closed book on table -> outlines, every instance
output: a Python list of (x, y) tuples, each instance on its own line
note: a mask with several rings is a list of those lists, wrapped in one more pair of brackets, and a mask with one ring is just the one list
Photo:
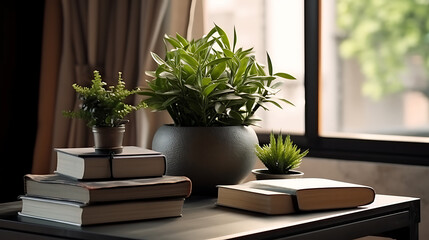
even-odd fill
[(351, 208), (366, 205), (372, 203), (375, 198), (375, 192), (373, 187), (351, 183), (320, 178), (298, 178), (296, 179), (281, 179), (257, 180), (235, 185), (219, 185), (217, 204), (220, 205), (269, 214), (280, 214), (291, 213), (297, 211), (309, 211), (334, 209)]
[(56, 172), (65, 175), (78, 179), (92, 179), (115, 178), (128, 178), (151, 177), (161, 176), (165, 174), (166, 168), (165, 156), (159, 152), (144, 148), (133, 146), (124, 146), (122, 153), (114, 154), (104, 154), (96, 153), (94, 149), (89, 147), (81, 148), (55, 148), (57, 155), (57, 165)]
[(306, 211), (317, 210), (336, 209), (357, 207), (369, 204), (373, 202), (375, 198), (375, 190), (369, 186), (352, 183), (321, 178), (297, 178), (295, 179), (279, 179), (261, 180), (255, 181), (255, 188), (290, 194), (295, 198), (297, 210)]
[(282, 214), (287, 214), (295, 212), (293, 204), (292, 195), (273, 191), (259, 189), (252, 187), (253, 183), (249, 181), (249, 183), (233, 185), (218, 185), (218, 194), (217, 205), (262, 213), (271, 215)]
[(26, 195), (66, 200), (70, 200), (85, 203), (90, 203), (116, 201), (129, 200), (158, 198), (165, 197), (187, 197), (191, 194), (192, 186), (191, 180), (184, 176), (171, 176), (165, 175), (161, 177), (113, 180), (93, 181), (81, 181), (65, 176), (58, 174), (47, 174), (43, 175), (29, 174), (24, 175), (24, 191)]
[(58, 222), (81, 226), (86, 225), (106, 223), (119, 222), (150, 219), (181, 216), (184, 202), (184, 198), (168, 198), (148, 200), (115, 202), (111, 202), (102, 204), (84, 204), (76, 202), (68, 201), (55, 200), (35, 197), (21, 196), (22, 204), (22, 210), (18, 213), (20, 216), (29, 217)]

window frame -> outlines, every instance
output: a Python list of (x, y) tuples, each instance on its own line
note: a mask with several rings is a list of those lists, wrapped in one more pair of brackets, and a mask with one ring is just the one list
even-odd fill
[[(303, 149), (310, 149), (308, 156), (311, 157), (328, 158), (342, 160), (352, 160), (414, 165), (429, 166), (429, 143), (419, 142), (395, 141), (363, 139), (339, 137), (325, 137), (320, 135), (319, 127), (320, 125), (320, 88), (320, 52), (321, 26), (320, 22), (321, 8), (321, 0), (305, 0), (304, 5), (304, 31), (305, 61), (304, 65), (305, 71), (304, 75), (305, 97), (305, 131), (304, 135), (299, 135), (291, 134), (291, 137), (296, 144)], [(269, 141), (269, 133), (258, 133), (260, 144), (267, 144)]]

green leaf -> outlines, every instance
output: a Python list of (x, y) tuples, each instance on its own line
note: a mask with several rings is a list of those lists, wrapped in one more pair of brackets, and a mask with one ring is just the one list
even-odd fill
[(158, 95), (156, 94), (158, 93), (152, 92), (148, 89), (145, 89), (141, 91), (137, 93), (137, 94), (141, 95), (154, 97)]
[(206, 86), (207, 85), (212, 81), (210, 77), (205, 77), (204, 79), (203, 77), (201, 84), (202, 82), (202, 86)]
[(280, 72), (281, 73), (276, 73), (273, 75), (277, 76), (287, 79), (292, 79), (292, 80), (296, 79), (296, 78), (289, 74)]
[(209, 32), (207, 35), (203, 36), (204, 39), (209, 39), (216, 31), (217, 33), (217, 28), (215, 27), (213, 27)]
[(181, 48), (182, 46), (182, 44), (180, 42), (173, 38), (167, 35), (165, 35), (164, 38), (167, 41), (174, 47), (177, 48)]
[(193, 91), (195, 91), (199, 93), (200, 92), (200, 88), (199, 90), (198, 88), (194, 86), (189, 84), (185, 84), (184, 86), (189, 89)]
[(219, 27), (220, 26), (215, 25), (216, 29), (220, 36), (222, 41), (223, 42), (226, 49), (230, 50), (230, 45), (229, 40), (226, 33), (225, 34), (224, 30)]
[(272, 100), (265, 100), (265, 102), (271, 103), (278, 107), (278, 108), (282, 109), (282, 106), (278, 103)]
[(165, 79), (175, 80), (176, 78), (176, 76), (169, 72), (161, 72), (158, 76), (161, 78), (167, 78)]
[(195, 82), (196, 76), (194, 75), (190, 75), (186, 80), (185, 78), (185, 83), (189, 85), (196, 83)]
[(235, 72), (234, 80), (234, 84), (237, 84), (241, 79), (242, 81), (242, 76), (245, 71), (246, 70), (249, 59), (250, 58), (246, 57), (242, 59), (241, 58), (239, 65), (239, 67), (236, 73)]
[(166, 96), (176, 96), (180, 95), (180, 91), (178, 90), (169, 90), (171, 91), (161, 92), (156, 92), (156, 94)]
[(228, 116), (229, 116), (236, 120), (240, 122), (243, 120), (243, 116), (239, 113), (236, 111), (232, 110), (228, 112)]
[(165, 64), (159, 66), (158, 67), (155, 72), (155, 76), (159, 77), (160, 76), (166, 73), (168, 73), (172, 74), (171, 71), (170, 67), (169, 69), (168, 66)]
[(154, 71), (145, 71), (145, 74), (148, 76), (155, 78), (156, 76), (156, 72)]
[(271, 81), (276, 79), (275, 77), (271, 76), (254, 76), (250, 77), (250, 79), (262, 81)]
[(229, 58), (233, 58), (234, 56), (234, 52), (230, 51), (232, 50), (226, 49), (222, 49), (225, 56)]
[(204, 96), (208, 97), (207, 96), (220, 84), (216, 83), (214, 84), (208, 85), (208, 86), (204, 88), (203, 92)]
[(229, 101), (238, 100), (242, 100), (242, 97), (238, 96), (234, 94), (227, 94), (225, 95), (224, 95), (220, 97), (219, 97), (217, 101)]
[(247, 112), (251, 112), (255, 103), (255, 100), (249, 100), (248, 102), (247, 100), (246, 106)]
[(214, 92), (213, 92), (212, 96), (223, 95), (223, 94), (232, 93), (235, 91), (231, 89), (225, 89), (223, 90), (218, 90)]
[(278, 100), (282, 101), (293, 106), (295, 106), (293, 103), (283, 98), (279, 98)]
[(266, 111), (270, 110), (269, 109), (264, 102), (258, 102), (257, 105), (262, 108)]
[(273, 71), (271, 59), (268, 53), (268, 52), (266, 53), (267, 57), (268, 67), (269, 71), (269, 75), (271, 76), (273, 75)]
[(179, 40), (182, 45), (182, 46), (186, 46), (189, 45), (189, 42), (183, 37), (178, 33), (176, 33), (176, 38)]
[(233, 42), (234, 40), (233, 47), (233, 51), (235, 51), (235, 49), (237, 41), (237, 38), (236, 29), (234, 25), (234, 38)]
[(218, 79), (221, 74), (225, 71), (226, 67), (226, 63), (225, 62), (221, 62), (218, 64), (212, 69), (211, 74), (211, 78), (214, 80)]
[(153, 52), (150, 53), (152, 57), (158, 65), (167, 65), (166, 62), (155, 53)]
[(265, 76), (266, 74), (264, 70), (259, 64), (255, 63), (256, 66), (258, 71), (258, 75)]
[(197, 72), (194, 70), (195, 69), (186, 64), (183, 65), (183, 69), (187, 74), (192, 75), (190, 74), (194, 74)]
[(179, 52), (181, 59), (182, 59), (192, 67), (192, 68), (197, 69), (199, 64), (198, 65), (198, 61), (195, 58), (188, 54), (185, 50), (181, 49), (180, 48)]
[(239, 51), (237, 51), (236, 55), (240, 58), (242, 58), (251, 54), (253, 50), (253, 48), (251, 48), (244, 51), (237, 52)]
[(280, 89), (280, 88), (283, 83), (284, 82), (278, 82), (274, 83), (272, 86), (271, 84), (271, 88), (276, 89)]
[(176, 96), (172, 96), (174, 97), (169, 98), (165, 101), (162, 103), (162, 105), (163, 107), (167, 107), (178, 101), (178, 98)]
[(226, 108), (222, 103), (218, 102), (216, 102), (215, 105), (215, 109), (216, 113), (220, 114), (223, 113), (226, 109)]
[(265, 91), (266, 90), (271, 94), (275, 94), (281, 90), (279, 89), (274, 89), (270, 87), (266, 86), (264, 86)]
[(209, 66), (219, 64), (223, 62), (225, 62), (231, 59), (232, 58), (226, 57), (224, 58), (222, 58), (216, 59), (208, 63), (204, 66), (204, 68)]
[(201, 45), (195, 50), (195, 54), (197, 54), (204, 50), (204, 51), (209, 49), (209, 47), (211, 47), (215, 41), (216, 40), (212, 40), (210, 41), (205, 43)]

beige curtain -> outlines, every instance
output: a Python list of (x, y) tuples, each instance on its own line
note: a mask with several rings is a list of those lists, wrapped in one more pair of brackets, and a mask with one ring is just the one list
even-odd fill
[[(89, 85), (92, 78), (92, 73), (95, 69), (100, 71), (104, 80), (109, 84), (116, 84), (118, 72), (122, 72), (127, 88), (142, 87), (145, 83), (145, 71), (154, 69), (155, 65), (148, 52), (153, 51), (163, 54), (164, 48), (162, 37), (165, 33), (172, 34), (179, 33), (185, 37), (187, 32), (195, 32), (192, 28), (188, 31), (190, 11), (201, 5), (189, 0), (62, 0), (64, 1), (46, 0), (45, 23), (42, 55), (40, 99), (38, 130), (33, 162), (32, 173), (50, 173), (56, 168), (56, 157), (53, 147), (75, 147), (92, 146), (92, 133), (82, 120), (76, 119), (70, 120), (62, 116), (62, 110), (79, 108), (75, 93), (71, 85), (76, 82), (81, 85)], [(150, 140), (159, 125), (169, 122), (169, 118), (164, 113), (156, 114), (146, 110), (142, 110), (135, 116), (131, 116), (130, 123), (126, 125), (125, 145), (137, 145), (150, 148)]]
[[(142, 36), (142, 43), (145, 43), (147, 47), (140, 50), (140, 61), (143, 67), (139, 74), (139, 86), (144, 86), (146, 77), (144, 71), (151, 69), (155, 69), (156, 64), (148, 53), (147, 49), (151, 49), (151, 51), (155, 52), (161, 57), (165, 52), (165, 45), (161, 43), (160, 39), (166, 34), (173, 35), (177, 32), (189, 39), (200, 37), (204, 34), (203, 19), (203, 7), (202, 0), (183, 1), (181, 0), (172, 0), (170, 6), (170, 10), (166, 20), (170, 25), (165, 32), (160, 31), (157, 39), (149, 36)], [(158, 128), (162, 125), (168, 123), (174, 123), (166, 112), (152, 112), (148, 109), (146, 109), (137, 113), (138, 124), (137, 135), (137, 145), (149, 148), (151, 148), (151, 143), (153, 136)]]

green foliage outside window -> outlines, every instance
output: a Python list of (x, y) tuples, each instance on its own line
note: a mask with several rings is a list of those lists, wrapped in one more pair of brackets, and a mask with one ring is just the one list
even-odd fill
[[(364, 94), (374, 99), (379, 99), (384, 96), (404, 90), (402, 75), (405, 69), (406, 59), (413, 59), (421, 64), (428, 76), (429, 69), (429, 0), (337, 0), (337, 23), (343, 37), (340, 46), (341, 56), (345, 58), (353, 58), (357, 60), (366, 79), (362, 90)], [(429, 97), (429, 86), (420, 90)]]

